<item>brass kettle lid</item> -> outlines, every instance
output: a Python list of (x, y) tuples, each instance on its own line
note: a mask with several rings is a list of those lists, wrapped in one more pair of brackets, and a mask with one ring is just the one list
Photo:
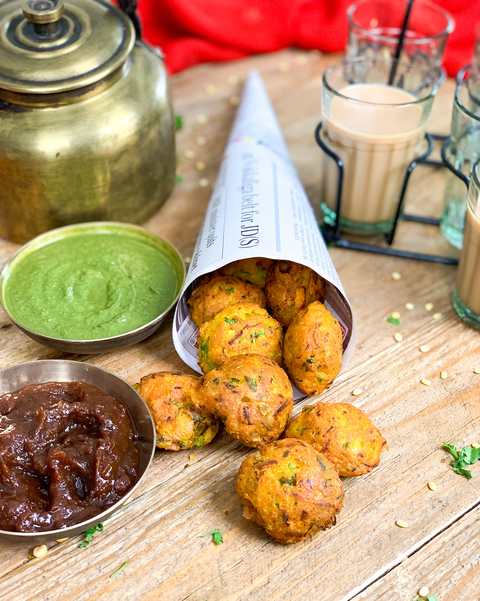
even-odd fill
[(18, 93), (39, 94), (57, 93), (82, 88), (101, 80), (118, 68), (125, 61), (135, 43), (135, 32), (130, 19), (116, 7), (104, 0), (50, 0), (0, 0), (0, 88)]

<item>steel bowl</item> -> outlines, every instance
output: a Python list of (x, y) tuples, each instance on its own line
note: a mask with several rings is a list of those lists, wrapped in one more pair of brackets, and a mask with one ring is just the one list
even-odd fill
[[(31, 338), (44, 345), (65, 352), (79, 354), (95, 354), (135, 344), (145, 339), (154, 333), (159, 327), (178, 300), (185, 278), (185, 265), (183, 259), (178, 251), (172, 244), (139, 226), (116, 222), (92, 222), (61, 227), (50, 231), (35, 238), (20, 248), (3, 267), (0, 274), (0, 302), (11, 321), (20, 329)], [(152, 320), (133, 330), (107, 338), (89, 339), (74, 339), (56, 338), (33, 331), (16, 321), (6, 305), (5, 298), (5, 290), (8, 283), (8, 278), (17, 262), (26, 255), (53, 242), (63, 239), (67, 236), (89, 231), (123, 233), (127, 233), (148, 240), (150, 244), (158, 248), (169, 260), (177, 275), (177, 282), (173, 300), (167, 308)]]
[(49, 540), (78, 535), (82, 533), (89, 527), (104, 521), (120, 508), (141, 484), (152, 461), (156, 445), (156, 434), (153, 419), (146, 404), (133, 388), (124, 381), (110, 372), (87, 363), (64, 360), (40, 360), (15, 366), (0, 371), (0, 394), (16, 391), (26, 385), (50, 382), (63, 382), (78, 381), (94, 385), (124, 403), (127, 408), (137, 435), (138, 447), (140, 452), (139, 479), (129, 492), (116, 503), (106, 510), (89, 519), (69, 527), (36, 533), (0, 530), (0, 538), (18, 541), (24, 540), (33, 543), (44, 542)]

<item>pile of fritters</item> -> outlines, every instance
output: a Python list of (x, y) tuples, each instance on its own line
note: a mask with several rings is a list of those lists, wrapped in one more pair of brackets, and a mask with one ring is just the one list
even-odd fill
[(343, 486), (340, 477), (361, 476), (378, 465), (385, 441), (380, 432), (364, 413), (348, 403), (318, 403), (307, 407), (289, 423), (293, 406), (293, 391), (289, 376), (299, 389), (309, 395), (317, 394), (329, 387), (341, 369), (343, 348), (342, 330), (337, 320), (325, 305), (326, 282), (308, 267), (291, 262), (257, 258), (237, 261), (204, 278), (192, 292), (188, 302), (192, 319), (198, 328), (199, 363), (204, 373), (204, 377), (159, 372), (143, 378), (136, 387), (151, 409), (157, 429), (157, 447), (168, 450), (180, 450), (204, 446), (213, 440), (221, 423), (229, 435), (246, 446), (258, 449), (244, 460), (237, 475), (236, 488), (243, 503), (245, 517), (259, 524), (279, 543), (293, 543), (334, 524), (343, 503)]

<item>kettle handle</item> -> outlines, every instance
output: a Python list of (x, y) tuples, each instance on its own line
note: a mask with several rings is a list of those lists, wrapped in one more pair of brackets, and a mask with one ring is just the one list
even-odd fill
[(136, 11), (137, 7), (137, 0), (118, 0), (118, 4), (120, 9), (129, 17), (132, 22), (137, 36), (137, 40), (141, 40), (141, 26), (140, 21), (138, 15)]

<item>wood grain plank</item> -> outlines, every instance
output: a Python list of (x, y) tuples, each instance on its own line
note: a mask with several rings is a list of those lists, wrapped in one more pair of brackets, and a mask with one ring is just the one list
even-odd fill
[[(379, 469), (366, 477), (347, 482), (346, 505), (335, 528), (297, 546), (282, 547), (269, 541), (261, 530), (245, 521), (233, 489), (234, 474), (247, 451), (224, 437), (189, 460), (189, 453), (158, 453), (146, 482), (89, 549), (79, 550), (75, 540), (53, 547), (46, 561), (27, 562), (27, 546), (0, 543), (0, 598), (65, 600), (148, 599), (203, 601), (285, 600), (306, 599), (336, 601), (353, 595), (402, 560), (476, 504), (479, 498), (480, 476), (468, 483), (451, 472), (446, 455), (437, 448), (442, 441), (472, 442), (478, 439), (480, 412), (478, 397), (480, 377), (473, 374), (473, 368), (480, 365), (479, 335), (460, 324), (450, 308), (449, 295), (456, 274), (451, 267), (422, 264), (333, 249), (332, 256), (350, 296), (358, 324), (357, 344), (352, 360), (323, 399), (328, 401), (353, 400), (374, 418), (388, 439), (389, 448)], [(201, 176), (214, 180), (235, 110), (228, 98), (239, 93), (241, 80), (253, 65), (263, 73), (293, 158), (313, 202), (318, 196), (319, 155), (313, 140), (313, 128), (320, 118), (320, 89), (322, 69), (335, 58), (289, 51), (221, 66), (201, 66), (173, 78), (176, 111), (184, 116), (185, 126), (178, 136), (179, 169), (184, 178), (166, 204), (146, 226), (175, 243), (187, 258), (191, 253), (211, 189), (197, 186)], [(132, 348), (93, 357), (75, 357), (109, 369), (132, 383), (151, 371), (165, 369), (187, 370), (173, 351), (169, 321), (152, 338)], [(0, 365), (7, 366), (23, 361), (64, 356), (30, 341), (0, 314)], [(441, 210), (445, 172), (416, 172), (408, 201), (414, 210), (438, 215)], [(451, 252), (435, 229), (402, 223), (397, 244), (440, 252)], [(434, 124), (437, 131), (448, 127), (451, 82), (442, 94)], [(401, 312), (402, 344), (392, 340), (395, 329), (384, 320), (394, 309)], [(208, 535), (214, 527), (223, 530), (226, 543), (215, 548)], [(16, 247), (0, 242), (0, 259), (6, 259)], [(393, 523), (399, 517), (412, 523), (410, 528), (401, 531)], [(114, 570), (127, 558), (129, 562), (123, 574), (110, 577)], [(433, 479), (440, 485), (436, 494), (427, 490), (425, 481)], [(214, 83), (219, 91), (212, 97), (206, 93), (205, 86)], [(197, 158), (208, 163), (205, 172), (194, 169)], [(350, 390), (360, 386), (366, 393), (354, 400)], [(417, 347), (428, 342), (432, 351), (423, 355)], [(422, 377), (431, 378), (433, 385), (426, 388), (419, 383)], [(401, 271), (402, 280), (392, 281), (391, 271)], [(194, 160), (185, 158), (187, 148), (196, 151)], [(440, 381), (439, 371), (447, 369), (450, 377)], [(405, 311), (406, 302), (416, 303), (415, 311)], [(425, 311), (427, 301), (435, 304), (433, 312)], [(196, 122), (201, 115), (207, 115), (207, 124)], [(471, 577), (480, 590), (480, 575)], [(204, 136), (206, 145), (198, 145), (198, 136)], [(436, 311), (443, 314), (437, 321), (432, 316)]]
[(480, 507), (476, 508), (432, 540), (414, 555), (406, 560), (380, 580), (365, 591), (354, 597), (354, 601), (403, 601), (407, 599), (414, 599), (420, 587), (425, 586), (442, 601), (480, 601), (480, 592), (478, 581), (478, 573), (480, 569)]

